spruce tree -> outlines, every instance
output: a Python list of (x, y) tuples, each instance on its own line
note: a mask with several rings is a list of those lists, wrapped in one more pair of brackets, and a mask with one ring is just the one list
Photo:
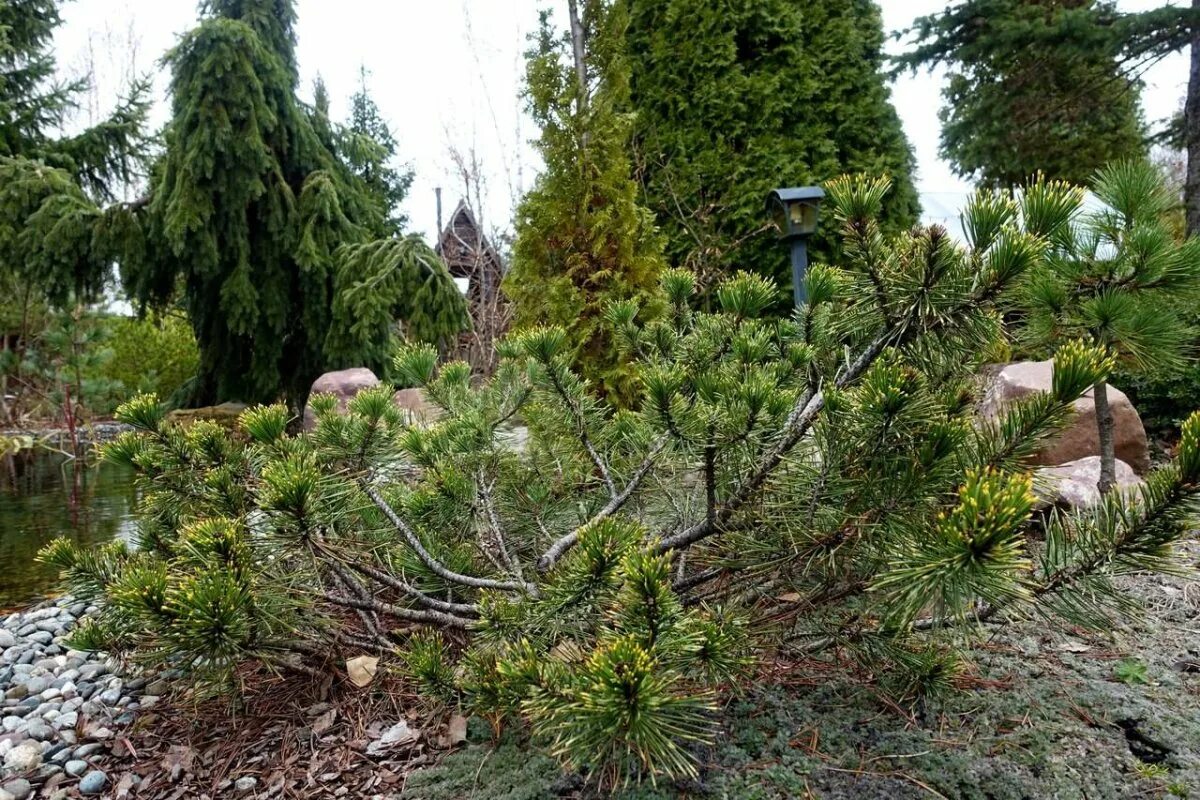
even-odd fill
[(355, 172), (382, 202), (387, 231), (392, 235), (399, 234), (407, 224), (407, 218), (399, 209), (411, 186), (414, 174), (411, 168), (397, 164), (398, 146), (396, 138), (369, 91), (367, 69), (361, 67), (359, 89), (351, 97), (350, 116), (345, 126), (346, 133), (342, 153)]
[(627, 38), (632, 74), (632, 107), (636, 112), (636, 145), (639, 173), (646, 200), (666, 236), (669, 262), (698, 272), (703, 286), (740, 267), (788, 284), (788, 258), (776, 241), (763, 208), (767, 192), (776, 187), (814, 184), (850, 171), (889, 174), (896, 186), (885, 202), (883, 222), (888, 231), (915, 223), (919, 203), (911, 180), (915, 163), (882, 73), (884, 39), (879, 8), (870, 0), (834, 0), (816, 3), (797, 0), (621, 0), (631, 15)]
[(95, 298), (110, 278), (114, 238), (109, 219), (94, 203), (110, 200), (137, 178), (144, 164), (146, 140), (142, 132), (148, 107), (148, 83), (135, 83), (107, 120), (73, 135), (61, 134), (87, 85), (85, 78), (68, 83), (57, 79), (52, 34), (61, 23), (58, 0), (3, 0), (0, 4), (0, 270), (8, 279), (34, 287), (56, 306)]
[(949, 68), (948, 84), (943, 94), (941, 152), (960, 176), (993, 187), (1014, 188), (1040, 172), (1051, 178), (1085, 184), (1105, 164), (1121, 159), (1145, 157), (1145, 131), (1139, 107), (1141, 87), (1134, 63), (1128, 63), (1125, 50), (1136, 40), (1146, 44), (1142, 22), (1119, 14), (1112, 0), (962, 0), (941, 13), (918, 19), (913, 29), (917, 46), (897, 63), (914, 68), (944, 64)]
[(155, 172), (149, 204), (137, 214), (145, 232), (145, 245), (128, 260), (138, 298), (147, 303), (167, 302), (181, 281), (185, 303), (202, 355), (192, 401), (204, 404), (221, 400), (270, 401), (284, 395), (294, 409), (303, 403), (313, 379), (327, 368), (363, 365), (382, 370), (396, 318), (406, 319), (405, 334), (434, 341), (465, 326), (465, 305), (444, 267), (420, 239), (374, 241), (388, 230), (388, 203), (337, 154), (327, 109), (306, 107), (298, 100), (294, 32), (295, 11), (291, 0), (213, 0), (205, 4), (201, 24), (186, 35), (165, 59), (172, 72), (172, 118), (166, 130), (165, 153)]
[(645, 298), (655, 287), (663, 265), (660, 242), (650, 213), (638, 204), (628, 151), (631, 121), (625, 110), (628, 98), (628, 67), (623, 55), (624, 11), (610, 0), (581, 0), (581, 10), (570, 0), (572, 29), (563, 35), (553, 30), (545, 12), (535, 47), (527, 54), (527, 96), (529, 110), (541, 130), (537, 145), (545, 165), (534, 186), (517, 208), (511, 268), (504, 281), (504, 292), (514, 303), (514, 328), (551, 324), (562, 326), (568, 333), (576, 361), (587, 378), (617, 397), (629, 397), (632, 389), (617, 349), (602, 321), (606, 306), (613, 301)]

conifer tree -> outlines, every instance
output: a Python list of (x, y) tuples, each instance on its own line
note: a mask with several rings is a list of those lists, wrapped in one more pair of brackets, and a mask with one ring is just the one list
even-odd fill
[(402, 232), (408, 220), (399, 208), (410, 190), (414, 175), (411, 168), (397, 165), (398, 143), (388, 123), (384, 118), (368, 89), (368, 72), (365, 67), (360, 67), (360, 81), (358, 89), (351, 98), (350, 117), (345, 127), (346, 133), (343, 154), (355, 172), (382, 202), (388, 235), (396, 235)]
[(612, 301), (645, 298), (654, 290), (663, 264), (660, 243), (650, 213), (638, 204), (628, 151), (631, 120), (624, 110), (628, 99), (628, 68), (623, 55), (624, 11), (610, 0), (570, 1), (571, 31), (561, 35), (552, 29), (547, 13), (543, 13), (536, 45), (528, 54), (526, 95), (530, 111), (541, 131), (537, 146), (546, 166), (534, 186), (517, 208), (512, 266), (504, 281), (504, 291), (514, 304), (514, 328), (553, 324), (567, 330), (576, 361), (587, 378), (618, 398), (632, 391), (615, 345), (601, 321), (605, 307)]
[(397, 317), (406, 321), (405, 334), (433, 341), (465, 326), (465, 304), (434, 253), (417, 238), (373, 241), (389, 231), (387, 202), (337, 154), (327, 108), (306, 108), (297, 98), (293, 0), (209, 0), (202, 21), (166, 57), (172, 72), (172, 118), (166, 132), (165, 154), (156, 169), (148, 206), (138, 214), (146, 234), (144, 247), (128, 260), (138, 298), (149, 303), (167, 302), (179, 281), (202, 356), (192, 401), (202, 403), (231, 399), (266, 402), (284, 395), (294, 408), (302, 405), (313, 379), (327, 368), (363, 365), (379, 369)]
[(789, 267), (762, 208), (767, 194), (774, 187), (816, 184), (848, 171), (891, 175), (896, 186), (885, 202), (883, 222), (888, 231), (914, 224), (919, 206), (912, 180), (914, 161), (882, 73), (884, 39), (879, 9), (872, 0), (804, 2), (797, 0), (621, 0), (631, 15), (627, 38), (632, 74), (632, 107), (636, 112), (636, 150), (645, 199), (666, 236), (668, 261), (698, 273), (703, 286), (736, 269), (749, 269), (787, 286)]
[(918, 19), (913, 29), (917, 45), (897, 62), (913, 69), (945, 63), (950, 72), (943, 96), (941, 152), (959, 175), (987, 186), (1012, 188), (1041, 172), (1049, 178), (1084, 184), (1101, 167), (1116, 160), (1146, 156), (1145, 130), (1141, 116), (1138, 70), (1149, 50), (1161, 46), (1162, 14), (1140, 18), (1119, 13), (1113, 0), (1053, 2), (1046, 0), (962, 0), (941, 13)]
[[(99, 607), (73, 634), (71, 645), (185, 670), (204, 687), (228, 687), (260, 662), (270, 669), (341, 670), (342, 658), (378, 651), (426, 695), (502, 725), (523, 721), (555, 758), (602, 786), (697, 776), (698, 742), (713, 741), (720, 721), (716, 690), (743, 682), (754, 659), (825, 658), (831, 671), (854, 661), (902, 703), (951, 690), (980, 626), (1038, 614), (1049, 624), (1107, 630), (1130, 609), (1114, 575), (1179, 568), (1178, 543), (1194, 530), (1200, 513), (1200, 413), (1184, 423), (1178, 456), (1152, 473), (1134, 500), (1110, 492), (1095, 510), (1037, 516), (1027, 457), (1069, 421), (1075, 401), (1113, 369), (1114, 355), (1086, 340), (1058, 344), (1050, 389), (1015, 401), (995, 420), (978, 420), (971, 392), (986, 354), (1005, 333), (1003, 314), (1069, 230), (1077, 189), (1048, 183), (1010, 203), (983, 194), (964, 213), (971, 246), (959, 248), (940, 226), (886, 236), (878, 220), (890, 181), (850, 176), (827, 183), (829, 219), (841, 243), (836, 264), (816, 263), (807, 275), (807, 304), (786, 320), (766, 313), (780, 289), (760, 276), (740, 272), (716, 288), (714, 312), (695, 310), (695, 276), (676, 269), (664, 273), (652, 318), (635, 299), (613, 302), (605, 317), (628, 360), (639, 394), (632, 410), (619, 410), (573, 368), (573, 341), (562, 327), (529, 328), (504, 343), (496, 373), (478, 382), (465, 362), (440, 363), (432, 345), (407, 345), (395, 358), (398, 378), (423, 388), (444, 414), (429, 428), (403, 420), (388, 385), (360, 392), (342, 414), (333, 395), (314, 398), (315, 432), (289, 436), (286, 407), (257, 407), (242, 415), (239, 436), (210, 423), (176, 427), (152, 396), (126, 403), (117, 416), (135, 428), (105, 448), (106, 456), (136, 471), (140, 494), (137, 552), (54, 543), (41, 556), (61, 569), (71, 592)], [(516, 448), (497, 430), (517, 414), (529, 423), (529, 441)]]
[[(1098, 171), (1091, 188), (1105, 208), (1086, 215), (1082, 210), (1082, 191), (1066, 194), (1042, 180), (1026, 189), (1026, 204), (1052, 196), (1066, 197), (1068, 214), (1061, 228), (1044, 232), (1054, 245), (1044, 265), (1031, 272), (1023, 303), (1028, 313), (1025, 334), (1033, 344), (1045, 347), (1080, 338), (1089, 340), (1120, 362), (1129, 374), (1165, 376), (1180, 369), (1195, 350), (1196, 333), (1177, 311), (1200, 303), (1200, 238), (1177, 242), (1168, 225), (1168, 214), (1176, 202), (1154, 166), (1146, 162), (1118, 162)], [(1107, 380), (1099, 380), (1093, 390), (1101, 458), (1099, 492), (1108, 493), (1116, 483), (1114, 421), (1107, 396)], [(993, 211), (1003, 216), (1015, 213), (1015, 203), (998, 195), (993, 198)]]
[(0, 271), (9, 278), (35, 287), (57, 306), (93, 299), (109, 279), (113, 241), (106, 223), (110, 221), (94, 204), (110, 200), (137, 177), (144, 164), (146, 141), (142, 132), (148, 107), (148, 83), (135, 83), (107, 120), (73, 135), (61, 134), (87, 85), (85, 79), (66, 83), (57, 79), (52, 34), (61, 23), (58, 0), (3, 0), (0, 4)]

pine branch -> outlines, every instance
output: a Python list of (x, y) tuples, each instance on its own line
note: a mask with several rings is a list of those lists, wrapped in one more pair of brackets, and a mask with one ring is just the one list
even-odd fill
[(449, 569), (429, 553), (414, 532), (374, 488), (364, 482), (361, 487), (363, 492), (405, 539), (409, 546), (427, 567), (440, 577), (448, 581), (473, 588), (523, 592), (533, 595), (537, 593), (536, 586), (522, 582), (500, 581), (461, 574)]
[(542, 573), (549, 571), (563, 555), (578, 543), (581, 532), (590, 526), (619, 512), (638, 489), (650, 471), (659, 455), (669, 442), (669, 436), (665, 434), (655, 440), (650, 450), (621, 492), (612, 497), (608, 503), (585, 523), (554, 542), (551, 546), (538, 560), (537, 569)]

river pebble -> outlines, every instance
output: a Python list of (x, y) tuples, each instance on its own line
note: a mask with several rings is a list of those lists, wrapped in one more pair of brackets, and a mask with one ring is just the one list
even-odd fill
[(110, 783), (105, 772), (96, 766), (116, 735), (114, 730), (133, 721), (134, 709), (152, 706), (169, 687), (162, 679), (120, 675), (112, 665), (99, 655), (72, 650), (64, 639), (83, 616), (94, 612), (96, 608), (66, 598), (26, 611), (14, 613), (0, 620), (0, 800), (34, 798), (41, 784), (55, 776), (45, 791), (63, 778), (79, 779), (78, 792), (90, 796), (101, 795)]

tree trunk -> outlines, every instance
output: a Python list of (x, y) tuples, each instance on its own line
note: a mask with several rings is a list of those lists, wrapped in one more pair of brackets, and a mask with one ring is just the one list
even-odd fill
[(1102, 380), (1094, 384), (1094, 399), (1099, 440), (1101, 464), (1100, 476), (1097, 486), (1101, 495), (1107, 494), (1116, 483), (1115, 466), (1114, 420), (1107, 396), (1107, 382)]
[(578, 8), (578, 0), (568, 0), (568, 6), (575, 70), (580, 94), (579, 107), (581, 112), (586, 105), (587, 87), (587, 71), (585, 59), (585, 35)]
[[(585, 46), (585, 30), (580, 17), (578, 6), (578, 0), (568, 0), (569, 16), (574, 63), (578, 88), (578, 97), (576, 107), (577, 113), (582, 117), (586, 112), (588, 105), (588, 81)], [(589, 140), (589, 132), (585, 123), (583, 130), (581, 142), (583, 150), (587, 151)]]
[[(1185, 129), (1184, 136), (1187, 153), (1187, 165), (1185, 189), (1186, 226), (1188, 235), (1200, 234), (1200, 28), (1195, 28), (1192, 33), (1190, 53), (1190, 70), (1184, 122)], [(1192, 0), (1192, 8), (1200, 11), (1200, 0)]]

